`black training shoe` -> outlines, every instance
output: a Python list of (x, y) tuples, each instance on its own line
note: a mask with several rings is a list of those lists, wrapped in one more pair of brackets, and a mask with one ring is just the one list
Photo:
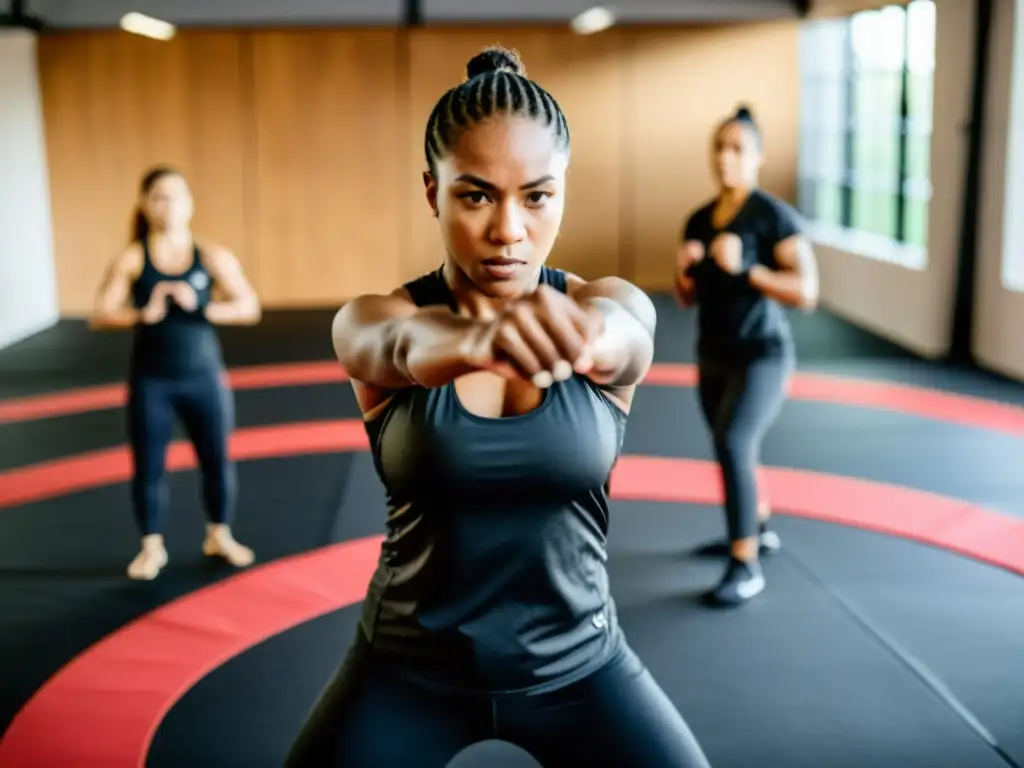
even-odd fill
[(739, 606), (759, 594), (765, 589), (766, 583), (761, 566), (758, 561), (745, 562), (734, 558), (730, 558), (729, 564), (721, 581), (716, 587), (705, 595), (705, 599), (713, 605), (726, 606)]
[[(769, 528), (761, 522), (759, 536), (759, 557), (769, 557), (778, 553), (782, 548), (781, 539), (775, 531)], [(716, 559), (729, 557), (732, 550), (728, 541), (709, 542), (693, 550), (692, 556), (704, 559)]]

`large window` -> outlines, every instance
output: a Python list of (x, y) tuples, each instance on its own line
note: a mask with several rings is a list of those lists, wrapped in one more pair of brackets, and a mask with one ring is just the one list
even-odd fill
[(925, 264), (928, 208), (932, 192), (929, 175), (932, 122), (932, 94), (935, 52), (935, 0), (914, 0), (908, 4), (862, 12), (846, 18), (813, 22), (807, 25), (801, 35), (801, 97), (800, 210), (819, 232), (843, 238), (847, 244), (855, 233), (867, 245), (857, 251), (919, 268)]

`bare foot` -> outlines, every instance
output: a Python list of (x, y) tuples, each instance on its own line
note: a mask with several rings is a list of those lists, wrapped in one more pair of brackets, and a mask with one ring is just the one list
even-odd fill
[(168, 562), (168, 556), (164, 545), (162, 536), (155, 534), (143, 537), (141, 551), (130, 563), (127, 570), (129, 578), (136, 580), (153, 580)]
[(203, 544), (203, 554), (212, 557), (219, 557), (235, 567), (245, 567), (251, 565), (256, 560), (253, 550), (237, 542), (234, 538), (228, 526), (224, 525), (210, 525), (207, 530), (207, 534)]

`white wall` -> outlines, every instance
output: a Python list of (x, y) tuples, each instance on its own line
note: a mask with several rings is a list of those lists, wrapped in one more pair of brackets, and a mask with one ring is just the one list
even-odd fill
[(926, 357), (938, 357), (948, 352), (954, 300), (965, 168), (968, 146), (967, 128), (971, 109), (975, 7), (973, 0), (938, 0), (936, 10), (936, 65), (934, 87), (933, 138), (931, 148), (931, 178), (934, 191), (930, 207), (927, 263), (923, 269), (913, 269), (885, 261), (885, 253), (865, 253), (878, 247), (853, 233), (818, 241), (816, 248), (821, 272), (821, 304), (845, 318)]
[(975, 296), (974, 352), (980, 364), (1008, 376), (1024, 379), (1024, 285), (1019, 284), (1020, 267), (1012, 272), (1004, 268), (1009, 264), (1024, 262), (1024, 181), (1021, 175), (1024, 161), (1024, 0), (994, 0), (993, 37), (989, 49), (989, 88), (987, 93), (985, 144), (982, 163), (980, 227), (978, 245), (978, 277)]
[(51, 325), (59, 319), (52, 239), (48, 176), (40, 92), (37, 70), (35, 34), (20, 30), (0, 30), (0, 349)]

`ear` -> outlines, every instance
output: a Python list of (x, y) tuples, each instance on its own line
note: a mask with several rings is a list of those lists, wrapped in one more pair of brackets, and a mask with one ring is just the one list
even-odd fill
[(435, 218), (438, 216), (437, 197), (438, 190), (436, 180), (430, 171), (423, 171), (423, 180), (425, 188), (426, 198)]

